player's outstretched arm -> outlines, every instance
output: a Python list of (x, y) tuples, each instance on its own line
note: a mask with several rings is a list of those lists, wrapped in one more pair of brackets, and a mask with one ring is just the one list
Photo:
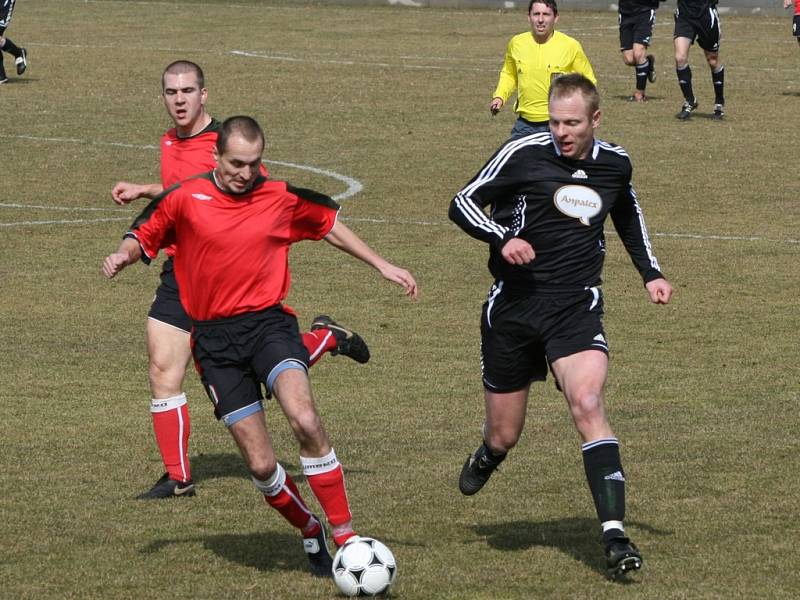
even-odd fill
[(416, 281), (410, 272), (387, 261), (375, 252), (360, 238), (354, 232), (337, 220), (334, 226), (324, 239), (335, 247), (359, 259), (378, 270), (384, 278), (401, 286), (404, 290), (406, 295), (415, 300), (418, 298), (418, 290)]
[(114, 187), (111, 193), (113, 201), (119, 205), (124, 205), (139, 198), (145, 198), (152, 199), (163, 191), (163, 187), (159, 184), (137, 184), (123, 181), (119, 181)]
[(109, 255), (104, 259), (101, 269), (102, 274), (108, 279), (112, 278), (127, 266), (136, 262), (141, 258), (142, 253), (138, 242), (134, 239), (130, 238), (126, 238), (122, 242), (116, 252)]
[(660, 278), (648, 282), (645, 286), (649, 294), (651, 302), (658, 304), (667, 304), (670, 300), (673, 293), (673, 287), (666, 279)]

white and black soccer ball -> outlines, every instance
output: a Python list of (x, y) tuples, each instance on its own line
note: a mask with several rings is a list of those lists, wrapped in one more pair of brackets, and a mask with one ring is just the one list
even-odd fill
[(333, 561), (333, 572), (334, 580), (339, 590), (346, 596), (374, 596), (387, 593), (394, 581), (397, 573), (396, 560), (387, 546), (380, 541), (367, 537), (353, 536), (337, 552)]

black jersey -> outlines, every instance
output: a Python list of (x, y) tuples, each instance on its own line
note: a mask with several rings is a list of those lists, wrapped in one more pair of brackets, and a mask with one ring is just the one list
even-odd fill
[(618, 11), (620, 14), (627, 15), (637, 14), (641, 12), (648, 12), (652, 10), (658, 9), (660, 3), (665, 0), (619, 0), (618, 7)]
[[(453, 199), (450, 205), (449, 217), (468, 234), (490, 245), (489, 270), (497, 280), (504, 280), (506, 290), (518, 289), (534, 292), (575, 291), (600, 284), (605, 251), (604, 222), (609, 214), (616, 229), (645, 283), (662, 277), (657, 260), (652, 252), (643, 216), (631, 183), (632, 165), (626, 152), (619, 146), (596, 140), (589, 157), (584, 160), (569, 159), (560, 154), (549, 133), (540, 133), (506, 143)], [(514, 236), (532, 244), (536, 257), (528, 265), (511, 265), (501, 257), (501, 247)], [(489, 215), (483, 210), (490, 206)]]
[(710, 10), (716, 8), (717, 4), (717, 0), (677, 0), (677, 8), (676, 15), (681, 15), (690, 18), (699, 18)]

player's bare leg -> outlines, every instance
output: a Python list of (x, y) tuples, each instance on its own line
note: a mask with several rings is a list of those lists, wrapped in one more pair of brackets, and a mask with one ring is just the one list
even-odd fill
[(473, 495), (482, 489), (494, 471), (505, 458), (508, 451), (516, 445), (524, 428), (529, 390), (529, 385), (522, 389), (508, 393), (500, 393), (484, 390), (485, 409), (486, 415), (483, 430), (483, 443), (464, 463), (459, 479), (459, 488), (463, 495)]
[(582, 450), (586, 475), (602, 528), (608, 575), (613, 578), (641, 567), (642, 557), (635, 545), (625, 536), (623, 521), (625, 513), (625, 479), (620, 457), (618, 440), (614, 436), (604, 410), (603, 394), (608, 368), (608, 356), (599, 350), (587, 350), (554, 361), (551, 366), (566, 399), (575, 425), (583, 441)]
[(335, 543), (339, 546), (355, 534), (352, 525), (352, 517), (346, 493), (342, 467), (338, 460), (325, 431), (313, 400), (310, 384), (306, 371), (299, 369), (286, 369), (280, 373), (272, 384), (272, 390), (294, 433), (300, 448), (300, 461), (308, 483), (323, 509), (332, 528), (332, 532)]
[(327, 547), (324, 528), (319, 520), (308, 508), (292, 478), (276, 460), (271, 437), (266, 427), (263, 410), (235, 422), (229, 426), (229, 430), (237, 445), (251, 475), (254, 485), (263, 495), (266, 502), (280, 513), (289, 523), (302, 532), (304, 548), (312, 575), (322, 577), (331, 577), (332, 560)]
[(189, 333), (160, 321), (150, 318), (147, 322), (147, 342), (149, 358), (149, 378), (151, 393), (151, 411), (154, 432), (166, 473), (149, 491), (139, 495), (140, 500), (194, 495), (194, 485), (192, 481), (188, 453), (188, 448), (191, 426), (186, 397), (182, 389), (186, 368), (191, 356)]

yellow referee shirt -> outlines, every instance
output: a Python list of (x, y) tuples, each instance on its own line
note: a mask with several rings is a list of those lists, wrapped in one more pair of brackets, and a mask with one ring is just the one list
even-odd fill
[(517, 99), (514, 109), (520, 117), (533, 122), (548, 121), (548, 98), (550, 82), (553, 77), (561, 74), (574, 72), (581, 73), (596, 84), (596, 79), (592, 67), (579, 41), (556, 30), (547, 42), (540, 44), (535, 41), (531, 31), (514, 36), (508, 43), (503, 66), (500, 73), (498, 84), (493, 96), (501, 98), (505, 104), (511, 95), (516, 91)]

